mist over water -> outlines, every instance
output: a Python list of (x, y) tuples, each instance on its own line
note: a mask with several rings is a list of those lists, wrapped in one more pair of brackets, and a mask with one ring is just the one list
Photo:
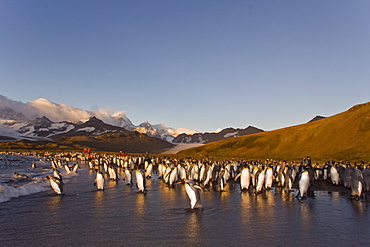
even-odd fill
[[(350, 199), (350, 191), (339, 192), (313, 191), (305, 200), (298, 200), (295, 196), (295, 192), (286, 193), (276, 188), (257, 195), (251, 192), (241, 192), (238, 183), (229, 183), (226, 192), (221, 192), (211, 189), (201, 193), (203, 210), (190, 210), (189, 200), (182, 184), (177, 184), (172, 188), (167, 187), (157, 176), (147, 180), (147, 194), (138, 193), (135, 185), (128, 187), (122, 179), (118, 182), (106, 180), (106, 187), (104, 191), (98, 191), (94, 185), (95, 172), (89, 170), (86, 164), (82, 164), (78, 175), (68, 178), (64, 188), (65, 195), (57, 197), (46, 181), (40, 182), (41, 191), (11, 198), (0, 204), (0, 246), (180, 246), (310, 246), (367, 246), (370, 240), (369, 219), (369, 195), (367, 194), (359, 201)], [(50, 163), (29, 158), (23, 164), (28, 167), (33, 162), (39, 162), (40, 172), (39, 177), (44, 177), (50, 170)], [(2, 174), (9, 169), (20, 169), (9, 165), (7, 169), (1, 167)], [(1, 187), (7, 183), (2, 175)], [(28, 172), (30, 176), (39, 176)], [(27, 182), (18, 186), (27, 186)], [(44, 163), (45, 171), (41, 170)], [(9, 184), (4, 186), (13, 187)]]

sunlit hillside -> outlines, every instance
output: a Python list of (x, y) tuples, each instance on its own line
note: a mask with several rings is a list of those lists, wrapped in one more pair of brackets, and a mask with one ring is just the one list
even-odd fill
[(182, 155), (201, 156), (224, 157), (231, 157), (251, 159), (263, 159), (267, 158), (291, 160), (299, 160), (307, 156), (311, 156), (315, 161), (336, 160), (351, 161), (370, 160), (370, 102), (363, 104), (357, 105), (342, 113), (313, 122), (281, 129), (235, 138), (212, 143), (198, 147), (181, 151), (177, 154)]

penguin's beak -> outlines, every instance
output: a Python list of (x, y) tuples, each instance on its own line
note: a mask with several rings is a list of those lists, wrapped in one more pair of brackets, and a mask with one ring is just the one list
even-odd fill
[(177, 184), (185, 183), (185, 181), (187, 180), (183, 179), (182, 180), (176, 183)]

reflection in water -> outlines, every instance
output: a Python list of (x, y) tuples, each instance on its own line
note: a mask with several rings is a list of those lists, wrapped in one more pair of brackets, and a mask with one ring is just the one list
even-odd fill
[(107, 184), (107, 188), (111, 188), (117, 186), (117, 181), (109, 179), (106, 179), (107, 182), (108, 180)]
[(220, 193), (219, 197), (220, 196), (221, 207), (224, 209), (228, 209), (230, 206), (230, 192), (218, 192)]
[(94, 192), (94, 202), (93, 206), (94, 210), (94, 214), (98, 216), (98, 217), (103, 216), (105, 212), (104, 211), (104, 191), (99, 190)]
[(143, 193), (137, 193), (137, 196), (135, 202), (135, 207), (134, 214), (137, 218), (141, 218), (145, 217), (146, 211), (146, 195)]
[(203, 235), (202, 222), (203, 209), (196, 209), (195, 210), (191, 210), (187, 213), (188, 217), (189, 215), (186, 227), (186, 231), (187, 241), (190, 245), (199, 243), (199, 242)]
[(285, 202), (296, 200), (296, 196), (298, 192), (298, 191), (293, 190), (291, 191), (286, 191), (285, 189), (281, 188), (276, 188), (276, 192), (280, 195), (281, 195), (282, 202), (283, 201), (287, 201)]
[(61, 219), (59, 218), (61, 217), (60, 212), (62, 200), (63, 195), (56, 195), (49, 198), (47, 206), (48, 207), (48, 211), (49, 221), (56, 225), (60, 223)]
[(248, 192), (246, 191), (244, 191), (239, 194), (241, 195), (240, 202), (240, 211), (239, 213), (241, 217), (240, 223), (241, 222), (244, 231), (245, 231), (249, 230), (250, 226), (250, 223), (252, 219), (253, 215), (252, 211), (253, 199), (252, 195)]
[(340, 193), (338, 192), (330, 192), (332, 193), (328, 193), (332, 195), (333, 200), (332, 201), (336, 204), (334, 205), (338, 206), (340, 202)]
[(351, 204), (353, 207), (355, 212), (360, 216), (364, 216), (366, 212), (367, 208), (366, 209), (366, 204), (359, 200), (353, 200), (355, 199), (351, 200)]
[(272, 210), (275, 206), (275, 198), (272, 191), (268, 190), (269, 191), (263, 191), (262, 193), (255, 196), (255, 203), (257, 207), (257, 215), (260, 222), (265, 226), (265, 231), (269, 232), (274, 229), (276, 224), (274, 214), (275, 214), (274, 210)]
[(60, 209), (61, 205), (61, 203), (63, 195), (57, 195), (50, 197), (50, 199), (48, 201), (48, 208), (50, 212), (54, 211), (58, 211)]
[(305, 232), (310, 232), (310, 231), (312, 227), (312, 217), (313, 213), (312, 212), (311, 203), (308, 201), (301, 200), (300, 202), (299, 200), (299, 205), (301, 220), (304, 231)]

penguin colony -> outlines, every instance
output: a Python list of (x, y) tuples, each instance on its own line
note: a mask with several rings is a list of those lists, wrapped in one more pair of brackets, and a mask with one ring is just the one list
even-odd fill
[[(152, 178), (153, 173), (157, 173), (159, 178), (170, 187), (178, 186), (178, 184), (183, 184), (190, 201), (190, 209), (201, 208), (200, 191), (211, 189), (222, 192), (227, 190), (230, 183), (236, 183), (240, 185), (241, 191), (249, 191), (258, 194), (275, 186), (282, 188), (287, 192), (297, 191), (297, 198), (302, 199), (306, 197), (309, 190), (315, 181), (321, 180), (339, 186), (343, 186), (351, 190), (351, 198), (360, 199), (365, 191), (370, 191), (370, 166), (364, 163), (351, 165), (335, 162), (329, 162), (321, 166), (312, 164), (309, 157), (303, 159), (301, 163), (269, 160), (241, 161), (229, 161), (201, 160), (190, 158), (182, 159), (163, 157), (98, 155), (92, 156), (88, 157), (80, 157), (79, 159), (88, 162), (89, 168), (97, 173), (94, 183), (98, 190), (104, 190), (105, 178), (117, 181), (121, 178), (129, 185), (133, 185), (134, 179), (139, 193), (146, 193), (146, 180)], [(68, 166), (68, 161), (59, 160), (51, 160), (54, 176), (48, 176), (52, 188), (58, 194), (63, 194), (63, 182), (58, 168), (64, 167), (68, 173), (76, 173), (79, 165)]]

